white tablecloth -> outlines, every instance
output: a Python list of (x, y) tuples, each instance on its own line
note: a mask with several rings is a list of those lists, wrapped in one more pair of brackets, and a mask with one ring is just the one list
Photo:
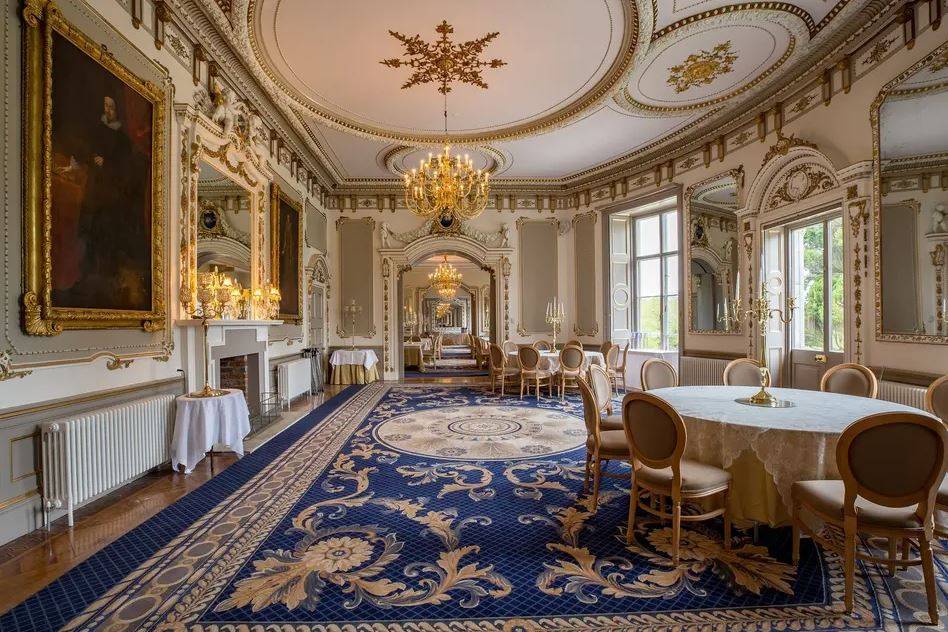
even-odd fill
[[(559, 351), (540, 351), (540, 361), (538, 367), (542, 370), (546, 370), (554, 373), (558, 371), (560, 366)], [(592, 363), (600, 366), (605, 367), (606, 363), (603, 354), (597, 351), (584, 351), (585, 359), (583, 369), (587, 369)], [(508, 363), (512, 366), (519, 366), (518, 352), (508, 352)]]
[(225, 445), (240, 457), (244, 454), (243, 439), (251, 430), (249, 412), (244, 395), (240, 390), (228, 389), (227, 394), (219, 397), (202, 398), (183, 396), (177, 398), (176, 417), (172, 445), (171, 465), (176, 471), (179, 465), (185, 465), (185, 473), (190, 473), (193, 469), (216, 444)]
[(350, 365), (359, 365), (363, 366), (365, 370), (370, 370), (378, 361), (377, 356), (373, 350), (363, 350), (359, 349), (353, 350), (340, 350), (333, 351), (330, 361), (331, 366)]
[(881, 400), (807, 390), (777, 388), (767, 389), (778, 398), (793, 401), (794, 407), (781, 409), (750, 406), (737, 403), (734, 399), (749, 397), (760, 389), (756, 387), (688, 386), (653, 390), (649, 392), (667, 401), (683, 416), (688, 434), (685, 457), (728, 469), (745, 450), (753, 453), (772, 477), (785, 507), (790, 507), (790, 489), (794, 481), (839, 478), (835, 456), (836, 443), (843, 430), (854, 421), (874, 413), (901, 411), (928, 414), (918, 409)]

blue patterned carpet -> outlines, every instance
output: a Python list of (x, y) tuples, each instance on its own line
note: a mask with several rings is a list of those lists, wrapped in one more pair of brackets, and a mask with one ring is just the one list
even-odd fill
[[(683, 534), (681, 564), (672, 567), (669, 528), (639, 515), (633, 545), (626, 546), (627, 479), (605, 479), (598, 512), (581, 493), (585, 436), (579, 401), (501, 399), (479, 388), (375, 384), (351, 389), (0, 618), (0, 630), (105, 629), (258, 630), (505, 630), (728, 629), (899, 630), (926, 609), (919, 573), (903, 572), (893, 580), (873, 566), (859, 566), (854, 614), (842, 614), (842, 573), (837, 559), (804, 542), (799, 570), (789, 564), (789, 529), (762, 529), (757, 545), (739, 531), (729, 552), (721, 544), (721, 522), (692, 525)], [(946, 575), (943, 564), (939, 569), (943, 589)]]

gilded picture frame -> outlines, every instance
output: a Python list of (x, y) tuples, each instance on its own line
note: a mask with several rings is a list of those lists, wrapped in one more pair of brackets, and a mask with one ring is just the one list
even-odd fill
[[(108, 51), (67, 21), (53, 2), (45, 0), (27, 0), (23, 8), (25, 109), (24, 114), (24, 282), (22, 300), (22, 326), (27, 335), (54, 336), (65, 330), (134, 328), (153, 333), (164, 328), (166, 317), (164, 262), (165, 231), (164, 210), (165, 136), (165, 93), (160, 87), (137, 76)], [(71, 44), (79, 53), (69, 52), (83, 63), (86, 57), (95, 63), (94, 68), (119, 81), (128, 94), (150, 105), (150, 152), (147, 156), (148, 180), (140, 183), (143, 208), (133, 210), (150, 211), (142, 223), (142, 241), (151, 245), (139, 266), (150, 278), (139, 275), (139, 303), (134, 308), (88, 307), (76, 305), (57, 306), (54, 301), (54, 210), (53, 205), (54, 115), (54, 41)], [(103, 158), (96, 155), (96, 164), (101, 166)], [(109, 124), (104, 113), (102, 123)], [(107, 278), (100, 269), (99, 278)]]
[[(303, 324), (303, 254), (304, 244), (303, 209), (301, 203), (290, 198), (281, 188), (278, 183), (272, 182), (271, 188), (270, 234), (271, 252), (271, 283), (281, 290), (280, 306), (277, 318), (288, 324)], [(285, 277), (288, 270), (294, 271), (295, 283)]]

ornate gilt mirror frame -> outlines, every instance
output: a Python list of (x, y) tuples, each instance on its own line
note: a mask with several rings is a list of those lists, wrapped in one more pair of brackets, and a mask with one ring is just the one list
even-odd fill
[[(871, 105), (870, 114), (872, 133), (873, 174), (872, 183), (872, 210), (874, 274), (875, 339), (878, 341), (948, 345), (948, 335), (900, 333), (887, 333), (883, 331), (881, 239), (881, 216), (882, 202), (880, 114), (882, 106), (886, 98), (894, 93), (905, 80), (921, 70), (934, 64), (948, 52), (948, 42), (935, 49), (884, 85)], [(922, 91), (930, 88), (918, 88)]]
[[(743, 198), (744, 178), (743, 165), (709, 177), (689, 186), (685, 191), (682, 202), (682, 270), (684, 274), (685, 308), (685, 319), (689, 334), (728, 336), (743, 334), (743, 323), (739, 322), (728, 331), (699, 329), (693, 327), (694, 319), (692, 301), (692, 276), (690, 272), (690, 263), (692, 255), (692, 240), (691, 225), (692, 205), (691, 200), (696, 193), (719, 181), (730, 177), (734, 180), (737, 190), (737, 198), (738, 202), (734, 217), (735, 227), (735, 234), (739, 236), (734, 245), (735, 250), (740, 244), (740, 222), (736, 211), (740, 209)], [(737, 275), (741, 270), (741, 263), (739, 254), (737, 268), (733, 272)], [(736, 291), (739, 296), (742, 288), (736, 287)]]
[[(23, 10), (25, 48), (24, 67), (25, 97), (24, 122), (24, 280), (22, 302), (23, 329), (28, 335), (55, 336), (64, 330), (130, 328), (140, 328), (147, 332), (155, 332), (165, 328), (166, 302), (164, 252), (165, 245), (164, 192), (166, 140), (165, 135), (166, 105), (164, 89), (139, 77), (64, 17), (53, 1), (33, 0), (26, 3)], [(151, 135), (151, 307), (147, 310), (88, 308), (54, 306), (52, 297), (53, 283), (53, 146), (53, 45), (55, 35), (61, 36), (152, 105)]]
[[(179, 301), (185, 317), (193, 312), (197, 282), (197, 252), (199, 205), (198, 188), (201, 161), (205, 162), (233, 180), (248, 193), (251, 218), (251, 290), (264, 287), (267, 277), (266, 222), (268, 191), (271, 175), (258, 153), (254, 151), (253, 144), (238, 126), (229, 121), (219, 124), (189, 104), (175, 104), (175, 112), (179, 120), (181, 136), (181, 189), (179, 227), (180, 234), (179, 265), (180, 272)], [(231, 130), (225, 136), (224, 130)]]
[(271, 282), (279, 288), (280, 282), (279, 273), (280, 275), (279, 257), (281, 244), (280, 231), (280, 203), (284, 202), (294, 209), (297, 215), (297, 243), (296, 271), (298, 295), (297, 303), (298, 311), (294, 314), (280, 311), (277, 318), (288, 324), (302, 324), (304, 304), (303, 279), (304, 228), (303, 213), (303, 204), (287, 195), (275, 181), (271, 184), (270, 233), (271, 255)]

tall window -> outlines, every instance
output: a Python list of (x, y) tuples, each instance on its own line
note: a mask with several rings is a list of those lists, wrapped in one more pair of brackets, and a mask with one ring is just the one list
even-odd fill
[(798, 310), (792, 324), (792, 337), (791, 344), (792, 348), (840, 352), (844, 351), (844, 296), (842, 219), (838, 216), (832, 217), (789, 229), (789, 262), (792, 294), (797, 298)]
[(612, 340), (631, 338), (634, 348), (664, 350), (678, 349), (679, 340), (679, 238), (677, 198), (671, 198), (651, 205), (658, 210), (650, 210), (646, 207), (625, 213), (618, 213), (611, 216), (610, 236)]

